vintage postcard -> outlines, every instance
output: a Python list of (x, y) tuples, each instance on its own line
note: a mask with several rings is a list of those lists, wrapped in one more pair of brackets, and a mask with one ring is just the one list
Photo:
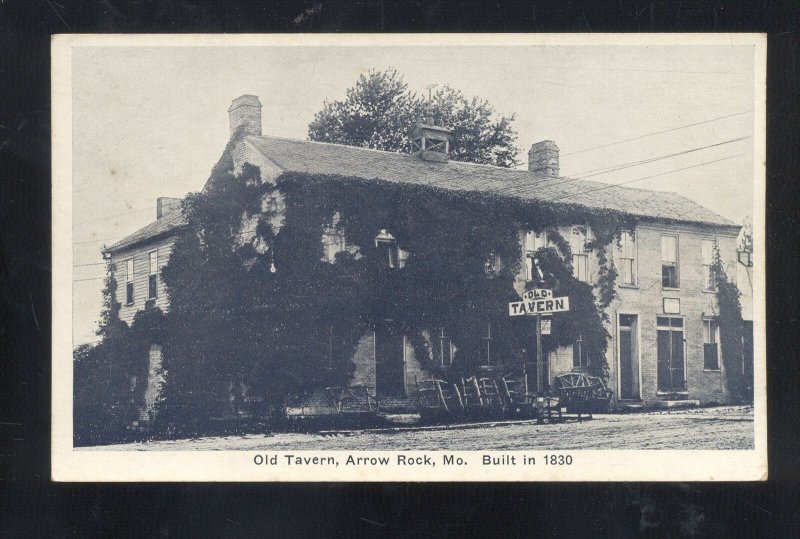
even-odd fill
[(764, 231), (766, 37), (758, 34), (424, 35), (58, 35), (52, 42), (53, 185), (53, 479), (60, 481), (703, 481), (763, 480), (767, 477)]

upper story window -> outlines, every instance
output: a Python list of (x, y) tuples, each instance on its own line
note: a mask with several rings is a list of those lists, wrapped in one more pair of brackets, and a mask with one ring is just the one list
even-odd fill
[(635, 270), (636, 268), (635, 262), (636, 250), (635, 238), (632, 232), (624, 231), (620, 237), (620, 250), (619, 275), (621, 284), (632, 286), (636, 284)]
[(719, 328), (715, 319), (703, 319), (703, 337), (704, 359), (704, 370), (720, 370), (719, 343)]
[(701, 239), (701, 257), (703, 281), (703, 286), (705, 290), (716, 290), (716, 277), (712, 267), (714, 259), (714, 253), (716, 249), (716, 239)]
[(661, 238), (662, 277), (662, 288), (679, 288), (678, 262), (678, 237), (671, 235), (663, 235)]
[(125, 302), (128, 306), (134, 303), (134, 285), (133, 281), (134, 273), (134, 262), (133, 258), (128, 258), (130, 259), (125, 260)]
[(381, 229), (375, 240), (375, 245), (379, 252), (379, 256), (388, 264), (388, 267), (392, 269), (404, 267), (407, 254), (398, 247), (395, 237), (386, 229)]
[(525, 235), (525, 246), (526, 281), (541, 281), (543, 275), (536, 262), (536, 252), (540, 249), (547, 247), (546, 231), (528, 231)]
[(547, 247), (546, 232), (544, 231), (527, 231), (525, 238), (525, 250), (528, 254), (536, 251), (542, 248)]
[(588, 254), (586, 253), (587, 237), (587, 228), (584, 226), (572, 226), (570, 234), (570, 249), (572, 252), (572, 257), (573, 273), (576, 279), (585, 282), (589, 282), (588, 261)]
[(346, 250), (346, 240), (343, 230), (333, 227), (329, 227), (324, 230), (322, 239), (324, 252), (324, 260), (330, 262), (334, 262), (337, 253), (342, 252)]
[(157, 297), (158, 269), (158, 252), (156, 250), (148, 253), (148, 298), (152, 299)]

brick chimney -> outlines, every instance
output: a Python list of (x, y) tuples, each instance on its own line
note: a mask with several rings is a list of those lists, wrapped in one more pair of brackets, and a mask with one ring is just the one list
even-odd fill
[(550, 140), (545, 140), (532, 145), (528, 153), (528, 170), (546, 176), (555, 177), (559, 177), (559, 149), (555, 142)]
[(245, 135), (262, 136), (261, 104), (258, 97), (254, 95), (245, 94), (233, 100), (228, 110), (230, 123), (231, 136), (240, 128)]
[(157, 219), (161, 219), (162, 217), (172, 213), (180, 209), (181, 199), (177, 198), (163, 197), (158, 197), (157, 200)]

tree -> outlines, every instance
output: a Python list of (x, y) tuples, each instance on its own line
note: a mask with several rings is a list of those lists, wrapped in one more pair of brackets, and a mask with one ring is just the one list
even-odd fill
[(508, 167), (514, 167), (520, 163), (515, 159), (520, 150), (515, 147), (516, 133), (512, 126), (514, 116), (497, 116), (488, 101), (477, 97), (467, 98), (461, 91), (445, 85), (432, 94), (430, 102), (410, 91), (402, 76), (393, 67), (383, 71), (372, 70), (360, 76), (355, 85), (347, 90), (345, 100), (326, 102), (309, 125), (309, 139), (316, 141), (329, 142), (396, 152), (409, 152), (411, 148), (411, 133), (416, 123), (433, 121), (452, 130), (451, 143), (451, 156), (453, 160)]
[(80, 345), (73, 350), (74, 445), (92, 445), (125, 441), (135, 435), (131, 428), (144, 402), (144, 394), (148, 381), (150, 345), (164, 342), (165, 317), (159, 308), (149, 304), (144, 310), (137, 312), (130, 326), (119, 318), (120, 304), (116, 299), (117, 286), (110, 263), (107, 269), (106, 286), (104, 290), (104, 305), (97, 334), (101, 339), (96, 345)]

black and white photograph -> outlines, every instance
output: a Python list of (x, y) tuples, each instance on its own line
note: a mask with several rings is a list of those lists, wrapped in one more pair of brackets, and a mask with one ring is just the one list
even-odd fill
[(58, 480), (416, 481), (667, 480), (766, 480), (766, 362), (764, 273), (765, 47), (764, 35), (423, 35), (221, 36), (56, 36), (53, 42), (53, 477)]

